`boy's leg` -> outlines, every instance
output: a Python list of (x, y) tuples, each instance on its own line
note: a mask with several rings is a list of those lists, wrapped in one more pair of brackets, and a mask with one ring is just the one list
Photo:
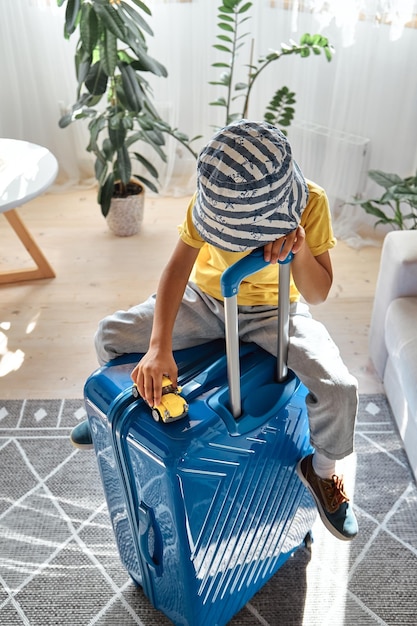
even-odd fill
[[(316, 453), (302, 460), (297, 470), (303, 483), (309, 488), (317, 504), (320, 515), (327, 528), (339, 539), (352, 539), (357, 533), (356, 519), (344, 490), (342, 479), (337, 477), (335, 468), (329, 475), (317, 475), (315, 466), (317, 459), (321, 459), (320, 468), (324, 469), (339, 459), (343, 459), (353, 451), (353, 439), (357, 408), (357, 381), (349, 372), (341, 359), (339, 351), (323, 325), (312, 318), (306, 305), (291, 305), (290, 328), (290, 342), (288, 358), (288, 365), (297, 375), (309, 390), (306, 400), (309, 419), (311, 442), (316, 449)], [(277, 318), (272, 311), (270, 316), (262, 314), (260, 318), (250, 316), (250, 311), (246, 311), (247, 315), (243, 315), (242, 338), (248, 341), (254, 341), (270, 352), (276, 352)]]
[[(134, 353), (145, 353), (148, 349), (152, 327), (156, 295), (152, 295), (144, 302), (125, 311), (118, 311), (102, 320), (99, 325), (95, 338), (95, 345), (99, 363), (103, 364), (123, 354)], [(224, 321), (223, 308), (221, 303), (203, 293), (192, 283), (188, 283), (176, 319), (173, 332), (173, 350), (183, 349), (204, 343), (220, 337), (224, 337)]]
[[(152, 328), (155, 300), (155, 296), (151, 296), (143, 303), (133, 307), (126, 311), (119, 311), (105, 318), (100, 323), (95, 338), (95, 344), (99, 363), (103, 364), (123, 354), (132, 353), (143, 353), (147, 351)], [(224, 317), (222, 304), (202, 292), (193, 284), (189, 283), (187, 287), (177, 316), (173, 334), (173, 350), (195, 346), (224, 336)], [(79, 449), (88, 450), (93, 448), (93, 443), (87, 419), (73, 428), (70, 437), (71, 443)]]
[[(288, 357), (288, 367), (293, 370), (310, 392), (306, 399), (309, 417), (311, 438), (312, 445), (329, 459), (337, 460), (342, 459), (352, 453), (354, 431), (357, 408), (357, 381), (349, 372), (342, 360), (338, 349), (324, 326), (312, 318), (306, 305), (297, 304), (291, 305), (290, 326), (290, 341)], [(277, 344), (277, 323), (276, 310), (266, 311), (259, 316), (253, 313), (253, 307), (241, 307), (240, 322), (241, 337), (245, 341), (253, 341), (269, 352), (276, 354)]]

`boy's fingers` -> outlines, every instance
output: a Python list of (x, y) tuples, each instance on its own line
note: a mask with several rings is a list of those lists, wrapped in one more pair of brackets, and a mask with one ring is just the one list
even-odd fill
[(164, 375), (170, 379), (174, 387), (177, 388), (177, 381), (178, 371), (175, 362), (166, 370), (162, 370), (160, 366), (150, 366), (142, 361), (131, 371), (131, 379), (136, 384), (139, 394), (147, 403), (151, 407), (157, 406), (161, 403), (162, 395), (162, 379)]

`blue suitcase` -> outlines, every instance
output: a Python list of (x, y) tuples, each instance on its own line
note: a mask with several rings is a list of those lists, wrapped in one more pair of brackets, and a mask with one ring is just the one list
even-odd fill
[[(182, 392), (189, 405), (188, 416), (170, 424), (155, 421), (145, 403), (132, 395), (130, 372), (142, 355), (133, 354), (118, 358), (93, 373), (85, 384), (85, 402), (107, 503), (121, 560), (133, 580), (142, 587), (153, 606), (161, 611), (177, 626), (223, 626), (236, 614), (306, 539), (316, 516), (316, 508), (310, 496), (296, 475), (295, 467), (299, 459), (311, 451), (305, 401), (306, 389), (285, 364), (288, 341), (288, 297), (280, 297), (279, 335), (280, 341), (278, 364), (274, 357), (254, 344), (238, 344), (236, 292), (243, 277), (264, 267), (263, 255), (255, 252), (227, 270), (222, 279), (226, 313), (226, 340), (175, 352)], [(280, 265), (280, 293), (286, 293), (289, 283), (289, 264)]]

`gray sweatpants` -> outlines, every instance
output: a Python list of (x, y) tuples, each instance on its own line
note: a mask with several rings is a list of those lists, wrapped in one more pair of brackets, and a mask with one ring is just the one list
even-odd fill
[[(307, 305), (300, 303), (292, 303), (290, 309), (290, 342), (287, 366), (299, 377), (309, 391), (306, 399), (309, 418), (311, 444), (330, 459), (341, 459), (353, 452), (353, 438), (357, 407), (357, 381), (348, 371), (341, 358), (338, 349), (323, 325), (312, 318)], [(155, 294), (144, 302), (126, 311), (118, 311), (102, 320), (96, 333), (95, 342), (99, 362), (102, 364), (122, 354), (147, 351), (152, 328), (155, 300)], [(173, 350), (191, 347), (219, 338), (225, 335), (223, 302), (210, 297), (190, 282), (187, 287), (177, 316), (173, 332)], [(270, 353), (276, 354), (277, 334), (277, 308), (272, 306), (239, 306), (239, 335), (243, 341), (256, 343)]]

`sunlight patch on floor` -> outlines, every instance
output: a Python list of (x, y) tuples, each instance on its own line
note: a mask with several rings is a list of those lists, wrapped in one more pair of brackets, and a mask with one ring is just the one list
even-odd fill
[[(318, 517), (312, 529), (313, 542), (312, 549), (312, 557), (306, 571), (306, 593), (303, 620), (303, 626), (320, 623), (324, 626), (347, 626), (345, 609), (349, 578), (351, 541), (342, 541), (334, 537), (324, 526)], [(356, 457), (354, 454), (346, 458), (343, 463), (345, 478), (345, 486), (348, 494), (353, 496), (356, 473)], [(322, 598), (328, 596), (329, 602), (323, 603)], [(332, 611), (328, 611), (329, 606), (333, 607)]]
[[(15, 351), (10, 351), (8, 348), (8, 339), (6, 334), (0, 331), (0, 377), (4, 377), (11, 372), (16, 371), (20, 368), (24, 361), (25, 354), (22, 350), (18, 349)], [(1, 326), (2, 328), (7, 329), (7, 323), (2, 323)]]

